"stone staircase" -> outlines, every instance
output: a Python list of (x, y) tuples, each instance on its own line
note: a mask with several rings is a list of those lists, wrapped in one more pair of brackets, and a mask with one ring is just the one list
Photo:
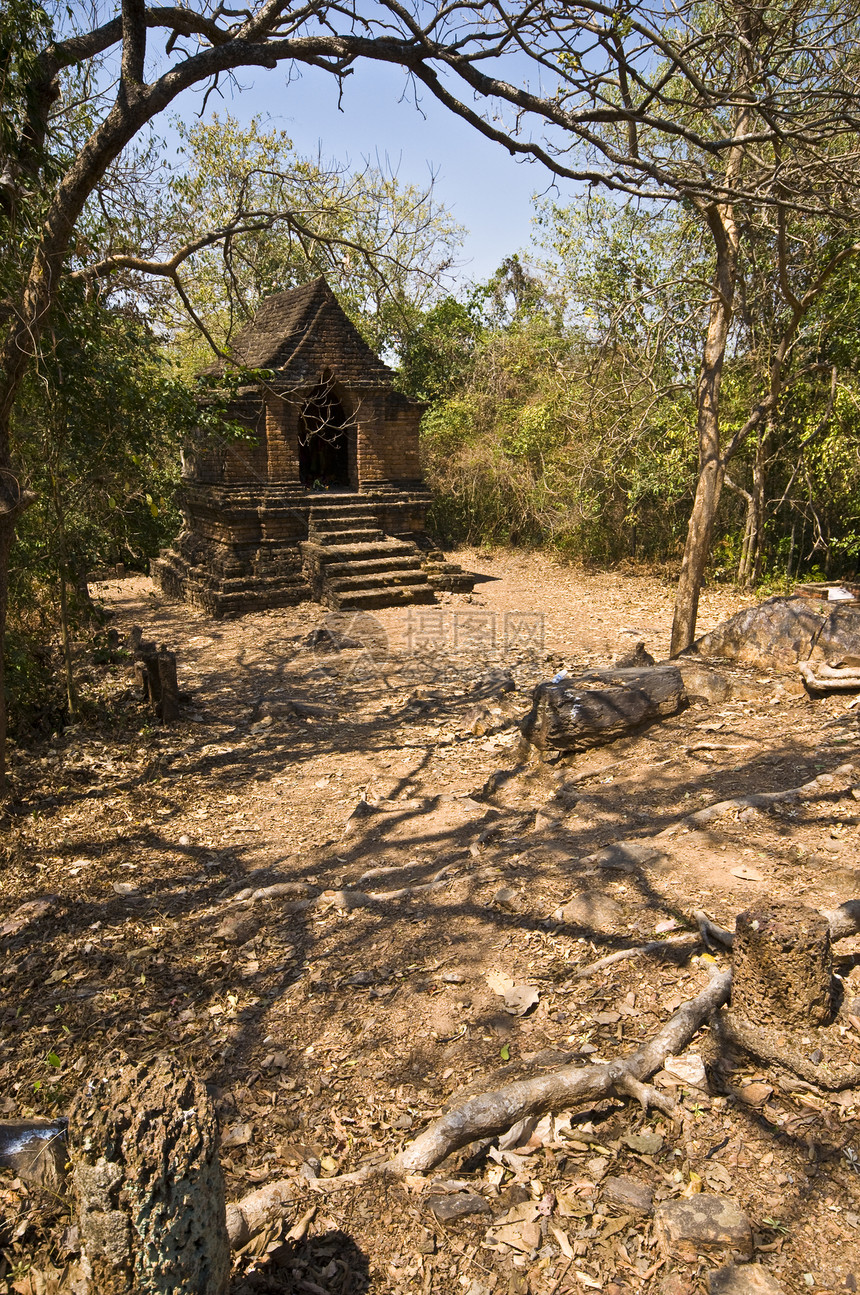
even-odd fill
[(312, 507), (310, 512), (307, 541), (300, 545), (305, 576), (311, 584), (314, 597), (335, 609), (352, 610), (435, 602), (434, 592), (422, 564), (423, 555), (415, 544), (385, 535), (371, 509), (360, 503), (333, 502)]

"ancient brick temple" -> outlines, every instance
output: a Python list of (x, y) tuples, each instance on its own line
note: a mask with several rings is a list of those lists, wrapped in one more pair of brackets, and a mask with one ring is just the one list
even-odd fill
[(152, 563), (153, 578), (167, 596), (184, 599), (220, 616), (316, 598), (338, 608), (364, 608), (434, 601), (434, 588), (471, 589), (471, 578), (445, 561), (424, 532), (429, 495), (420, 473), (418, 430), (424, 406), (393, 389), (393, 373), (364, 342), (321, 277), (307, 285), (269, 297), (234, 341), (233, 356), (246, 368), (270, 371), (271, 377), (238, 390), (226, 414), (254, 434), (249, 440), (199, 439), (183, 449), (183, 528), (174, 545)]

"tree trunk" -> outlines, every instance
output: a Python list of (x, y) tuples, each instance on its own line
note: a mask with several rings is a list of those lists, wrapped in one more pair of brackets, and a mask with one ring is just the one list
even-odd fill
[(697, 424), (699, 455), (699, 474), (676, 596), (670, 651), (670, 655), (675, 655), (690, 646), (694, 639), (700, 593), (706, 571), (725, 472), (721, 451), (719, 409), (721, 381), (727, 343), (732, 317), (737, 268), (738, 233), (731, 210), (714, 206), (708, 214), (717, 252), (710, 316), (697, 391)]
[(7, 722), (5, 663), (5, 634), (8, 606), (9, 556), (15, 528), (14, 514), (0, 514), (0, 794), (6, 789), (6, 746)]
[(759, 427), (753, 471), (753, 533), (750, 549), (751, 567), (747, 583), (751, 587), (757, 584), (761, 577), (762, 569), (764, 538), (766, 478), (766, 448), (774, 431), (773, 418), (769, 418), (764, 429)]

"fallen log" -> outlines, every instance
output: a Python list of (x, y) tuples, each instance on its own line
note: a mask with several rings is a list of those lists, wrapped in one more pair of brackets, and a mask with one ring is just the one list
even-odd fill
[(668, 664), (649, 668), (589, 671), (575, 678), (539, 684), (534, 691), (531, 709), (521, 723), (524, 740), (540, 750), (570, 751), (599, 745), (638, 730), (650, 722), (676, 713), (688, 702), (681, 675), (677, 665)]

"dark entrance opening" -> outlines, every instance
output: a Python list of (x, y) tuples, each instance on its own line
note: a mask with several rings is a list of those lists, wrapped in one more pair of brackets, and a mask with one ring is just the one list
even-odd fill
[(304, 488), (312, 489), (349, 486), (349, 456), (348, 423), (346, 412), (329, 384), (324, 383), (318, 386), (306, 403), (301, 415), (299, 431), (299, 465), (301, 482)]

